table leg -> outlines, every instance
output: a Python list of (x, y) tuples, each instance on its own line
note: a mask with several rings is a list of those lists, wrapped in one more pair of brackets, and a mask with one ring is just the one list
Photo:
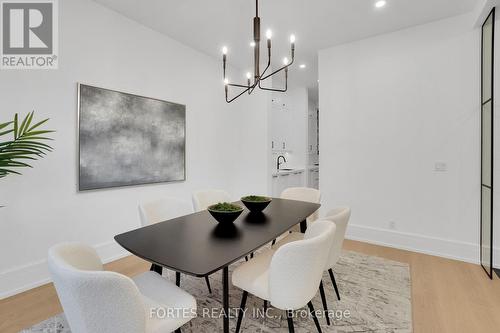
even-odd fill
[(307, 221), (305, 220), (301, 222), (300, 223), (300, 231), (301, 233), (305, 233), (307, 228)]
[(223, 320), (223, 332), (225, 333), (229, 333), (229, 283), (229, 279), (228, 266), (227, 266), (223, 268), (223, 282), (223, 309), (224, 313)]

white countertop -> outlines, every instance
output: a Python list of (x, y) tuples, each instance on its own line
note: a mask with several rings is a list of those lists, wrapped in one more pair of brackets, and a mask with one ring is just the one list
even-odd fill
[(303, 172), (306, 170), (303, 168), (293, 168), (290, 170), (282, 170), (276, 171), (272, 173), (272, 176), (276, 176), (286, 174), (290, 174)]

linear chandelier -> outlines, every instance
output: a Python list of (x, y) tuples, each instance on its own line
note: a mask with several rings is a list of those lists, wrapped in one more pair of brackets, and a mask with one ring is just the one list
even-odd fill
[[(287, 92), (288, 71), (288, 67), (292, 65), (294, 61), (295, 47), (295, 35), (290, 35), (291, 53), (291, 61), (286, 58), (283, 59), (283, 66), (267, 75), (266, 74), (271, 64), (271, 42), (272, 34), (271, 30), (266, 30), (268, 57), (267, 66), (261, 74), (260, 69), (260, 20), (258, 8), (258, 0), (255, 0), (256, 6), (256, 15), (253, 20), (253, 41), (251, 45), (254, 49), (254, 74), (253, 83), (250, 81), (252, 76), (250, 72), (246, 73), (247, 79), (247, 85), (230, 83), (228, 78), (226, 76), (226, 66), (228, 49), (224, 46), (222, 49), (223, 57), (223, 74), (225, 89), (225, 98), (227, 103), (230, 103), (248, 91), (249, 96), (257, 86), (259, 89), (278, 92)], [(263, 86), (262, 82), (274, 75), (283, 71), (285, 74), (285, 87), (281, 89), (268, 88)], [(235, 97), (229, 98), (229, 86), (243, 90), (236, 95)]]

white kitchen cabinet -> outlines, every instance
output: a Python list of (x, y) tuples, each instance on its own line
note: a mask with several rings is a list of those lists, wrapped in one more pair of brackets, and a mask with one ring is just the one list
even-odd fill
[(308, 115), (308, 150), (309, 154), (317, 154), (318, 152), (318, 115), (317, 111), (313, 111), (315, 112), (310, 112)]
[(292, 149), (290, 144), (293, 134), (289, 126), (286, 125), (291, 122), (290, 118), (291, 116), (290, 107), (286, 95), (279, 95), (273, 94), (271, 102), (271, 122), (270, 126), (272, 130), (271, 131), (271, 146), (274, 151), (279, 151), (290, 150)]
[(309, 187), (319, 189), (319, 169), (310, 169), (308, 172), (308, 185)]

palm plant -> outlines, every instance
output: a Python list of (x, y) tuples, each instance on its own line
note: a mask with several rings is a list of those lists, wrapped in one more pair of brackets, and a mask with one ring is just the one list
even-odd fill
[(43, 157), (46, 153), (52, 151), (52, 147), (42, 142), (53, 139), (43, 136), (54, 131), (50, 130), (41, 130), (40, 127), (50, 119), (46, 119), (32, 125), (34, 111), (26, 116), (19, 125), (18, 114), (15, 113), (14, 120), (6, 123), (0, 123), (0, 138), (7, 135), (12, 134), (12, 138), (7, 141), (0, 142), (0, 179), (10, 174), (21, 174), (16, 168), (31, 167), (29, 160), (36, 160)]

